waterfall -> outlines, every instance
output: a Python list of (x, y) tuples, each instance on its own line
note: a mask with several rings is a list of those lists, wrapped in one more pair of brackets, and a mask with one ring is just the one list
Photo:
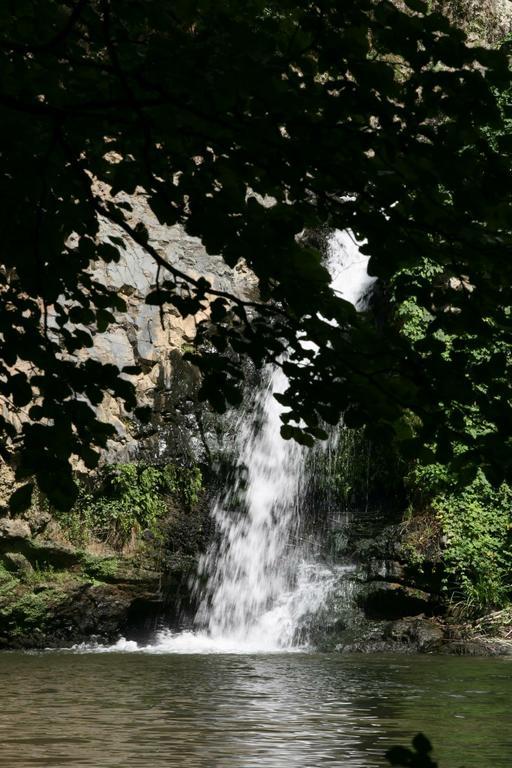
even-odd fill
[[(305, 621), (321, 608), (337, 582), (343, 566), (329, 567), (321, 563), (301, 537), (301, 505), (306, 485), (304, 448), (293, 441), (284, 441), (280, 435), (282, 407), (273, 395), (286, 390), (287, 380), (281, 369), (275, 366), (262, 372), (260, 389), (248, 399), (237, 421), (234, 442), (237, 470), (236, 476), (218, 498), (212, 512), (218, 535), (199, 565), (197, 589), (200, 593), (200, 603), (195, 622), (196, 630), (177, 634), (167, 631), (158, 634), (157, 648), (171, 652), (253, 652), (287, 650), (300, 647), (301, 629)], [(332, 290), (363, 310), (373, 279), (367, 275), (367, 258), (361, 252), (351, 232), (336, 231), (329, 240), (326, 262), (332, 277)]]
[(369, 258), (360, 252), (360, 246), (364, 244), (357, 241), (350, 230), (335, 230), (329, 239), (327, 252), (326, 265), (332, 278), (331, 287), (335, 293), (351, 303), (360, 311), (366, 309), (373, 285), (376, 279), (368, 274), (367, 270)]
[(239, 476), (217, 502), (212, 513), (220, 536), (202, 560), (198, 571), (207, 577), (206, 589), (196, 619), (199, 624), (205, 624), (211, 637), (231, 638), (239, 642), (255, 641), (263, 646), (274, 643), (276, 638), (287, 634), (289, 620), (279, 608), (288, 590), (296, 564), (295, 528), (298, 522), (298, 510), (303, 481), (303, 449), (297, 443), (280, 439), (281, 409), (273, 394), (285, 390), (286, 378), (279, 367), (263, 373), (263, 387), (250, 401), (236, 424), (235, 450), (238, 457)]

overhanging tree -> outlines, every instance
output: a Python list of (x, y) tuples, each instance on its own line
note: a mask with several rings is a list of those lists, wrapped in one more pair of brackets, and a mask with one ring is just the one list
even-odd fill
[[(107, 391), (121, 397), (128, 409), (137, 409), (133, 390), (115, 366), (100, 365), (82, 354), (125, 306), (121, 298), (91, 277), (91, 263), (119, 259), (122, 241), (98, 242), (100, 216), (149, 251), (159, 266), (159, 285), (146, 300), (194, 315), (210, 300), (211, 322), (203, 327), (193, 359), (203, 371), (202, 393), (219, 410), (239, 401), (243, 358), (281, 363), (289, 379), (284, 436), (308, 442), (323, 435), (322, 422), (335, 423), (343, 411), (347, 424), (366, 424), (379, 439), (402, 438), (413, 452), (428, 444), (433, 452), (450, 460), (457, 444), (459, 464), (480, 462), (499, 478), (510, 470), (512, 423), (510, 396), (510, 270), (512, 207), (508, 137), (504, 131), (505, 107), (495, 96), (510, 84), (506, 54), (466, 45), (464, 35), (420, 0), (407, 0), (404, 10), (385, 0), (358, 0), (305, 2), (138, 0), (16, 0), (1, 7), (0, 60), (2, 234), (0, 391), (4, 404), (2, 456), (17, 465), (18, 478), (34, 478), (55, 504), (68, 507), (75, 496), (69, 459), (77, 455), (92, 469), (112, 429), (98, 421), (94, 409)], [(394, 322), (378, 324), (332, 293), (321, 254), (298, 237), (305, 228), (349, 228), (371, 254), (370, 270), (402, 297), (412, 295), (429, 318), (420, 344), (410, 344)], [(243, 256), (259, 279), (261, 301), (253, 302), (211, 288), (206, 280), (190, 278), (152, 248), (145, 229), (129, 224), (126, 197), (139, 186), (145, 189), (150, 207), (163, 224), (179, 223), (232, 266)], [(468, 366), (468, 350), (452, 342), (465, 334), (486, 341), (486, 364)], [(31, 479), (14, 498), (15, 507), (29, 503)], [(485, 429), (467, 430), (476, 412), (485, 422)], [(21, 432), (11, 422), (16, 409), (24, 409)], [(98, 180), (111, 186), (110, 197), (98, 194)], [(304, 339), (316, 344), (304, 351)]]

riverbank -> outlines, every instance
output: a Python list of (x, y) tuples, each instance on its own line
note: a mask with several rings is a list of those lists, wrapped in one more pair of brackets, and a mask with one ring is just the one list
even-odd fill
[(159, 468), (125, 464), (106, 467), (90, 486), (82, 486), (77, 503), (70, 513), (58, 513), (39, 500), (21, 516), (0, 516), (0, 649), (28, 649), (57, 648), (96, 639), (101, 642), (114, 642), (122, 635), (148, 635), (160, 626), (172, 624), (190, 612), (188, 582), (197, 567), (197, 560), (208, 536), (208, 511), (201, 473), (198, 468), (168, 464)]
[[(195, 610), (189, 584), (212, 533), (206, 489), (197, 487), (191, 499), (191, 473), (178, 494), (163, 493), (155, 498), (161, 502), (160, 516), (150, 528), (133, 529), (126, 541), (100, 541), (91, 530), (84, 530), (81, 515), (59, 521), (42, 507), (34, 507), (22, 518), (5, 517), (0, 520), (0, 649), (37, 649), (66, 647), (95, 640), (103, 644), (113, 644), (121, 637), (151, 643), (157, 629), (189, 627)], [(338, 583), (331, 576), (332, 585), (316, 615), (303, 620), (304, 632), (297, 642), (306, 642), (324, 652), (336, 652), (344, 655), (381, 652), (486, 656), (512, 655), (512, 607), (470, 620), (442, 598), (441, 581), (432, 562), (412, 563), (397, 526), (384, 526), (375, 514), (370, 521), (362, 516), (348, 522), (349, 534), (330, 567), (341, 574)], [(349, 569), (335, 565), (345, 559), (354, 563)], [(73, 533), (81, 537), (80, 545), (73, 543)], [(130, 484), (131, 501), (138, 486)]]
[[(177, 568), (171, 572), (160, 569), (148, 567), (148, 550), (130, 556), (98, 555), (68, 545), (38, 539), (30, 540), (11, 537), (10, 552), (3, 554), (3, 562), (10, 561), (13, 571), (0, 566), (0, 650), (62, 648), (85, 643), (114, 644), (121, 637), (147, 644), (154, 642), (155, 632), (170, 626), (176, 630), (189, 625), (192, 614), (188, 584), (191, 572), (188, 568)], [(340, 626), (336, 612), (313, 628), (311, 642), (321, 651), (349, 655), (382, 653), (475, 656), (512, 656), (512, 609), (505, 609), (472, 621), (462, 621), (452, 616), (404, 616), (390, 620), (366, 620), (361, 612), (352, 611), (352, 624)]]

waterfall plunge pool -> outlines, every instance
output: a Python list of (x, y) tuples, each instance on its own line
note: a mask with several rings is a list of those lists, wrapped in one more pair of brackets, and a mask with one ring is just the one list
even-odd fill
[(140, 652), (82, 653), (61, 651), (37, 653), (3, 652), (0, 656), (0, 725), (1, 729), (0, 766), (12, 768), (72, 766), (76, 768), (311, 768), (338, 766), (345, 768), (375, 768), (387, 765), (382, 755), (391, 744), (408, 743), (416, 732), (425, 731), (434, 743), (440, 768), (508, 768), (512, 761), (512, 737), (509, 704), (512, 692), (512, 660), (426, 656), (345, 656), (332, 654), (298, 653), (249, 655), (144, 653)]
[[(240, 477), (221, 493), (212, 511), (219, 535), (200, 562), (198, 585), (199, 608), (193, 632), (160, 632), (153, 645), (141, 646), (130, 640), (108, 647), (85, 645), (76, 649), (38, 653), (0, 653), (0, 768), (257, 768), (385, 767), (384, 753), (392, 744), (409, 744), (416, 732), (423, 731), (433, 740), (440, 768), (508, 768), (512, 762), (509, 704), (512, 692), (512, 659), (482, 659), (433, 656), (349, 656), (304, 652), (296, 639), (304, 636), (304, 621), (324, 607), (350, 563), (323, 564), (315, 548), (303, 538), (301, 501), (307, 479), (303, 451), (294, 443), (280, 439), (281, 409), (272, 393), (285, 390), (287, 381), (278, 367), (263, 374), (261, 387), (247, 402), (235, 430), (234, 446)], [(336, 232), (331, 241), (328, 262), (334, 289), (361, 310), (372, 283), (356, 242), (348, 232)], [(342, 590), (337, 599), (350, 607), (350, 593)]]

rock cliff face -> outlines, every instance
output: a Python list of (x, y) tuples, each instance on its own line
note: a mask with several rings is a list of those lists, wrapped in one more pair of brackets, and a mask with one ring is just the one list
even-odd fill
[(471, 40), (477, 43), (483, 43), (496, 44), (505, 38), (512, 31), (512, 0), (431, 0), (430, 4), (433, 9), (440, 10), (452, 19), (455, 23), (464, 28)]
[[(100, 418), (116, 427), (116, 435), (102, 459), (102, 464), (139, 463), (171, 468), (167, 486), (151, 484), (139, 474), (140, 484), (121, 499), (112, 493), (112, 484), (105, 490), (105, 478), (86, 481), (76, 509), (67, 517), (49, 509), (43, 498), (37, 498), (31, 509), (20, 517), (11, 517), (6, 503), (15, 485), (11, 469), (0, 464), (0, 648), (64, 646), (89, 640), (93, 636), (103, 641), (115, 640), (121, 635), (155, 628), (161, 618), (171, 624), (181, 603), (186, 609), (188, 577), (199, 551), (204, 548), (208, 528), (209, 456), (217, 447), (218, 418), (197, 400), (198, 373), (182, 356), (195, 339), (197, 321), (207, 318), (208, 310), (201, 316), (184, 318), (173, 308), (160, 309), (145, 303), (145, 297), (157, 284), (157, 268), (150, 255), (104, 221), (100, 233), (105, 238), (112, 235), (122, 237), (125, 245), (120, 262), (96, 265), (95, 277), (124, 298), (127, 308), (103, 334), (96, 335), (93, 349), (86, 352), (99, 360), (119, 367), (139, 365), (141, 373), (130, 377), (135, 385), (139, 404), (151, 407), (152, 421), (145, 427), (129, 416), (118, 401), (107, 396), (97, 410)], [(213, 287), (243, 296), (255, 296), (255, 280), (242, 261), (232, 270), (220, 257), (208, 255), (198, 239), (187, 236), (180, 226), (162, 227), (150, 213), (142, 193), (131, 199), (130, 224), (144, 223), (152, 246), (171, 264), (194, 278), (204, 276)], [(137, 516), (137, 507), (149, 512), (122, 541), (94, 526), (93, 517), (105, 513), (115, 530), (117, 515)], [(192, 477), (193, 487), (183, 483)]]
[[(197, 384), (197, 376), (192, 367), (182, 361), (182, 355), (194, 340), (197, 325), (207, 314), (183, 318), (175, 308), (166, 308), (160, 313), (159, 308), (145, 303), (146, 295), (157, 286), (157, 266), (150, 255), (109, 223), (103, 222), (102, 236), (116, 235), (122, 238), (126, 246), (119, 263), (103, 263), (96, 269), (96, 276), (104, 283), (121, 294), (127, 305), (127, 312), (119, 315), (117, 323), (109, 327), (107, 332), (97, 335), (92, 354), (103, 362), (114, 363), (119, 367), (139, 365), (142, 373), (133, 378), (140, 404), (150, 406), (153, 413), (153, 430), (140, 430), (140, 426), (129, 419), (118, 402), (107, 397), (99, 409), (100, 418), (116, 426), (117, 438), (111, 444), (110, 457), (129, 458), (149, 451), (157, 455), (165, 448), (167, 424), (175, 426), (166, 442), (178, 442), (177, 451), (201, 449), (201, 429), (179, 409), (187, 401), (188, 416), (197, 416), (202, 409), (194, 409), (192, 401)], [(132, 211), (127, 217), (131, 225), (144, 224), (149, 234), (149, 241), (156, 251), (174, 266), (194, 278), (205, 277), (215, 289), (225, 290), (243, 297), (254, 296), (257, 290), (255, 279), (242, 261), (233, 269), (227, 266), (221, 257), (208, 254), (198, 239), (188, 236), (180, 226), (169, 227), (160, 225), (146, 204), (142, 193), (131, 199)], [(192, 445), (187, 445), (182, 431), (188, 432)]]

